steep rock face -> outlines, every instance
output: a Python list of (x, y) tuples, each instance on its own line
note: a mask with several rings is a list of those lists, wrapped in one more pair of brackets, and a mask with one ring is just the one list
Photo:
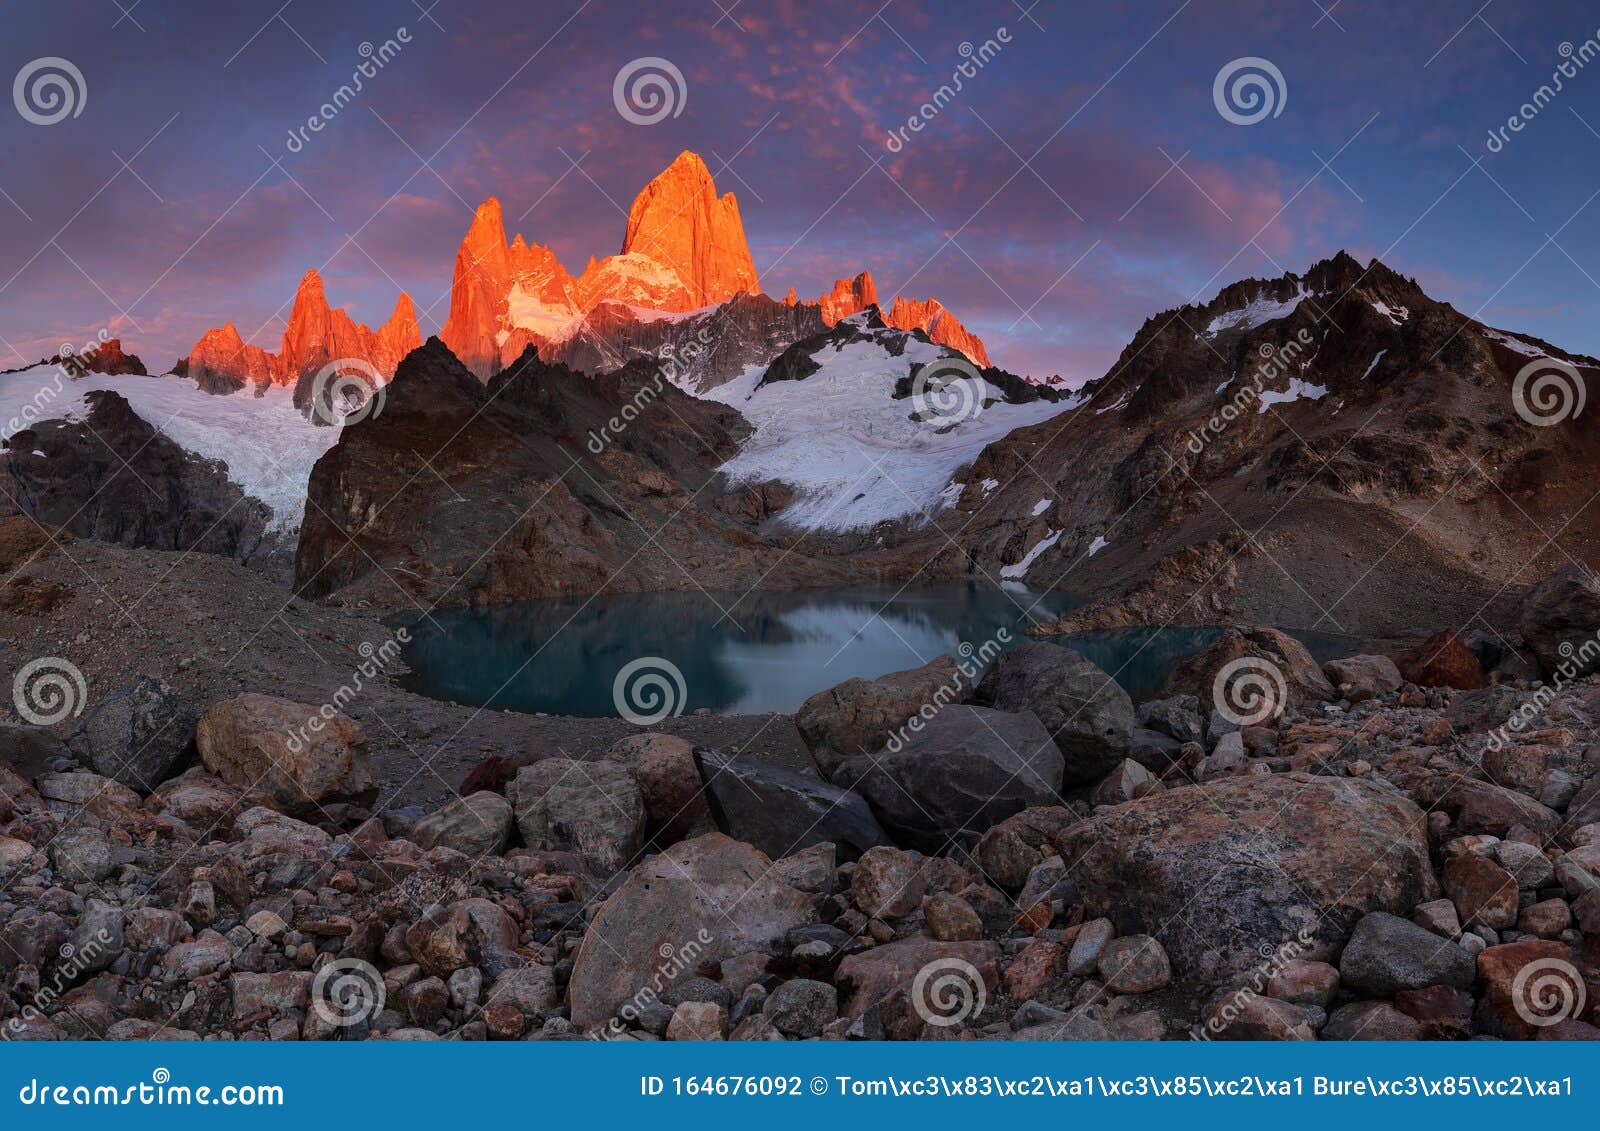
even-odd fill
[[(607, 371), (639, 358), (666, 359), (679, 386), (704, 393), (755, 365), (765, 365), (787, 347), (879, 302), (870, 272), (840, 282), (817, 303), (797, 303), (792, 289), (781, 303), (762, 294), (734, 195), (717, 196), (711, 174), (700, 157), (686, 151), (639, 192), (631, 207), (621, 253), (589, 262), (575, 278), (546, 246), (528, 244), (520, 234), (508, 242), (500, 203), (492, 197), (479, 207), (458, 251), (452, 283), (451, 308), (440, 337), (470, 371), (486, 381), (533, 346), (543, 360), (591, 373)], [(952, 346), (986, 368), (990, 362), (981, 342), (935, 300), (897, 300), (886, 317), (896, 328), (925, 330), (935, 342)]]
[[(990, 368), (992, 363), (981, 340), (969, 331), (935, 298), (915, 300), (896, 295), (891, 305), (881, 314), (885, 323), (895, 329), (924, 331), (933, 342), (956, 349), (982, 368)], [(838, 279), (831, 290), (820, 296), (817, 303), (826, 324), (830, 326), (879, 303), (877, 290), (870, 271), (864, 271), (851, 279)]]
[(719, 303), (742, 291), (757, 293), (760, 288), (733, 193), (717, 196), (710, 172), (698, 155), (685, 150), (637, 195), (630, 210), (621, 254), (641, 253), (675, 273), (687, 289), (687, 305), (658, 307), (669, 310), (686, 310)]
[(185, 451), (132, 411), (127, 401), (113, 392), (90, 391), (85, 398), (91, 409), (85, 421), (51, 420), (12, 435), (0, 459), (0, 515), (24, 513), (46, 526), (62, 528), (75, 535), (132, 547), (218, 553), (246, 562), (261, 548), (270, 510), (230, 481), (225, 466)]
[[(147, 371), (139, 356), (124, 353), (120, 339), (108, 338), (86, 350), (67, 350), (39, 361), (38, 366), (60, 366), (68, 376), (76, 377), (88, 373), (100, 373), (110, 375), (147, 375)], [(0, 370), (0, 374), (17, 372), (34, 366), (24, 366), (19, 369)]]
[[(843, 571), (785, 551), (714, 505), (718, 493), (708, 482), (749, 430), (738, 412), (684, 395), (647, 363), (637, 362), (616, 373), (589, 377), (540, 361), (531, 349), (485, 387), (435, 338), (405, 360), (387, 390), (384, 410), (344, 429), (338, 443), (317, 462), (310, 479), (308, 517), (301, 527), (295, 586), (309, 596), (342, 595), (395, 605), (397, 584), (422, 601), (457, 605), (583, 593), (675, 589), (686, 583), (686, 568), (704, 585), (752, 584), (761, 577), (772, 587), (837, 580)], [(415, 474), (425, 456), (433, 470)]]
[(233, 323), (207, 331), (177, 368), (210, 392), (232, 392), (248, 384), (257, 387), (269, 384), (299, 384), (309, 380), (330, 361), (348, 358), (368, 364), (383, 378), (392, 375), (401, 358), (422, 343), (411, 298), (401, 293), (391, 318), (375, 331), (351, 319), (342, 308), (330, 308), (319, 272), (311, 270), (301, 279), (280, 348), (276, 355), (242, 341)]
[(1600, 554), (1600, 520), (1582, 510), (1600, 439), (1577, 419), (1536, 428), (1516, 406), (1515, 376), (1542, 355), (1552, 356), (1592, 385), (1600, 363), (1483, 324), (1427, 296), (1415, 281), (1341, 253), (1296, 275), (1234, 283), (1209, 301), (1149, 318), (1108, 374), (1071, 395), (1072, 411), (1046, 424), (1016, 431), (986, 449), (966, 474), (968, 485), (994, 481), (994, 490), (964, 492), (959, 507), (970, 520), (963, 541), (980, 567), (1092, 598), (1055, 627), (1058, 632), (1146, 623), (1193, 625), (1250, 622), (1363, 633), (1456, 622), (1521, 591), (1529, 558), (1549, 548), (1537, 530), (1562, 528), (1569, 552), (1586, 543)]
[(202, 390), (216, 394), (231, 393), (247, 385), (257, 387), (279, 383), (282, 368), (277, 357), (262, 348), (243, 341), (231, 320), (222, 327), (207, 330), (191, 350), (189, 356), (178, 364), (178, 371), (194, 379)]

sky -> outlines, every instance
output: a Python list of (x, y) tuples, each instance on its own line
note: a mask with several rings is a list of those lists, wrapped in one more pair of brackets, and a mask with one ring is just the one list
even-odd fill
[[(276, 351), (298, 278), (319, 268), (331, 302), (373, 326), (388, 316), (401, 289), (414, 296), (425, 336), (447, 318), (453, 257), (478, 202), (497, 195), (511, 231), (552, 247), (571, 270), (619, 249), (631, 197), (684, 148), (703, 155), (721, 191), (735, 193), (764, 291), (815, 298), (836, 279), (870, 268), (881, 296), (937, 297), (985, 341), (997, 365), (1075, 383), (1102, 375), (1148, 316), (1211, 295), (1233, 280), (1298, 272), (1341, 249), (1382, 260), (1465, 313), (1593, 355), (1600, 346), (1600, 9), (1576, 1), (1160, 0), (1091, 5), (1054, 0), (853, 3), (687, 0), (653, 6), (609, 0), (237, 0), (7, 0), (0, 66), (14, 93), (0, 118), (0, 368), (24, 364), (109, 331), (154, 371), (168, 369), (208, 327), (232, 320), (247, 339)], [(622, 73), (666, 75), (666, 114), (613, 94)], [(1215, 90), (1223, 73), (1266, 76), (1254, 104)], [(361, 93), (329, 115), (321, 109), (372, 51)], [(35, 79), (66, 73), (65, 102), (30, 102)], [(1561, 92), (1525, 108), (1565, 60)]]

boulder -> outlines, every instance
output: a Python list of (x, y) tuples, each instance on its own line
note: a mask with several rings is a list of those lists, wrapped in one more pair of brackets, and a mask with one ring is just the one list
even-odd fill
[(899, 749), (853, 759), (839, 767), (835, 783), (853, 788), (868, 800), (882, 825), (898, 840), (938, 855), (962, 831), (979, 834), (1027, 807), (1055, 803), (1062, 779), (1063, 756), (1038, 718), (1030, 713), (1014, 713), (969, 706), (947, 706)]
[(1594, 648), (1600, 629), (1600, 581), (1586, 565), (1571, 563), (1530, 587), (1524, 595), (1519, 612), (1519, 627), (1526, 645), (1534, 654), (1547, 675), (1560, 675), (1567, 681), (1589, 670), (1600, 656)]
[(972, 860), (988, 882), (1009, 891), (1016, 891), (1023, 887), (1033, 869), (1047, 858), (1055, 856), (1054, 841), (1057, 835), (1081, 819), (1072, 810), (1060, 805), (1027, 808), (994, 826), (981, 838), (972, 854)]
[(1147, 933), (1159, 939), (1184, 979), (1215, 984), (1251, 968), (1261, 955), (1291, 940), (1302, 940), (1302, 958), (1321, 959), (1335, 951), (1358, 918), (1375, 910), (1402, 913), (1437, 895), (1422, 811), (1396, 790), (1371, 780), (1292, 773), (1224, 779), (1202, 786), (1175, 788), (1094, 815), (1059, 834), (1056, 845), (1084, 899), (1086, 915), (1110, 917), (1121, 934)]
[(514, 816), (511, 804), (498, 794), (485, 791), (454, 800), (417, 822), (408, 838), (424, 850), (442, 845), (475, 858), (502, 852), (509, 842), (514, 826)]
[(582, 1030), (604, 1022), (642, 991), (651, 987), (665, 955), (684, 954), (692, 948), (691, 966), (720, 962), (748, 953), (784, 953), (784, 937), (791, 928), (816, 921), (810, 897), (782, 883), (773, 873), (771, 860), (757, 849), (716, 832), (676, 844), (639, 865), (596, 912), (576, 954), (569, 984), (570, 1020)]
[(843, 859), (852, 859), (873, 846), (890, 843), (863, 796), (808, 775), (752, 756), (740, 756), (703, 748), (695, 752), (705, 784), (705, 793), (718, 828), (735, 838), (752, 844), (776, 860), (821, 843), (834, 843)]
[(1376, 997), (1389, 998), (1401, 991), (1444, 985), (1460, 989), (1470, 988), (1475, 978), (1475, 960), (1456, 943), (1396, 915), (1377, 911), (1360, 919), (1340, 957), (1339, 976), (1345, 987)]
[(1166, 735), (1179, 742), (1201, 742), (1204, 737), (1204, 718), (1200, 711), (1199, 700), (1193, 695), (1182, 695), (1169, 698), (1150, 700), (1140, 705), (1137, 711), (1137, 719), (1142, 726)]
[(620, 763), (608, 761), (582, 762), (564, 758), (548, 758), (521, 769), (508, 787), (508, 795), (523, 842), (530, 848), (575, 851), (597, 872), (607, 877), (629, 864), (643, 846), (644, 810), (641, 794), (632, 774)]
[(1328, 661), (1323, 666), (1324, 674), (1340, 696), (1353, 702), (1383, 697), (1399, 689), (1403, 681), (1400, 671), (1394, 662), (1386, 656), (1365, 654)]
[(107, 696), (83, 717), (69, 744), (75, 756), (99, 773), (147, 795), (158, 785), (177, 773), (193, 756), (197, 714), (179, 700), (170, 686), (156, 676), (146, 676), (137, 683)]
[[(32, 781), (44, 773), (61, 769), (73, 761), (67, 745), (45, 728), (9, 723), (0, 723), (0, 765), (7, 765), (26, 782)], [(4, 781), (0, 781), (0, 796), (7, 792)]]
[(851, 874), (851, 895), (858, 908), (869, 917), (883, 919), (897, 919), (909, 914), (921, 904), (926, 888), (924, 869), (925, 860), (919, 853), (904, 851), (888, 846), (878, 846), (864, 853)]
[(1388, 1001), (1360, 1001), (1348, 1003), (1334, 1010), (1320, 1034), (1322, 1040), (1359, 1041), (1416, 1041), (1422, 1038), (1423, 1028), (1421, 1023), (1402, 1012)]
[(1398, 657), (1397, 665), (1402, 675), (1407, 681), (1423, 687), (1442, 687), (1467, 690), (1485, 687), (1486, 680), (1481, 663), (1453, 629), (1444, 629)]
[(795, 722), (822, 774), (830, 778), (844, 759), (880, 751), (900, 727), (927, 708), (934, 711), (947, 704), (960, 702), (968, 689), (966, 678), (952, 656), (943, 653), (922, 667), (870, 679), (854, 678), (808, 697), (797, 712)]
[(1248, 990), (1240, 990), (1219, 997), (1208, 1006), (1203, 1015), (1202, 1030), (1209, 1039), (1235, 1041), (1307, 1041), (1316, 1039), (1311, 1019), (1318, 1015), (1312, 1008), (1260, 995)]
[(1274, 628), (1229, 627), (1210, 645), (1182, 662), (1170, 675), (1162, 690), (1163, 697), (1183, 694), (1196, 696), (1203, 710), (1221, 712), (1225, 718), (1243, 716), (1260, 722), (1272, 719), (1309, 701), (1329, 701), (1338, 697), (1322, 670), (1302, 643)]
[(1572, 955), (1563, 944), (1549, 940), (1530, 940), (1488, 947), (1477, 955), (1477, 974), (1483, 985), (1474, 1021), (1483, 1032), (1506, 1039), (1529, 1040), (1539, 1037), (1542, 1030), (1576, 1018), (1588, 999), (1587, 988), (1572, 961)]
[(783, 983), (766, 998), (761, 1012), (779, 1031), (791, 1037), (806, 1038), (818, 1036), (826, 1025), (838, 1018), (838, 1001), (835, 987), (827, 983), (799, 977)]
[(606, 756), (626, 765), (637, 782), (645, 811), (648, 835), (662, 846), (710, 830), (710, 817), (692, 744), (687, 740), (673, 735), (646, 733), (624, 738), (610, 748)]
[(357, 723), (335, 710), (252, 693), (221, 701), (203, 714), (195, 731), (195, 740), (203, 766), (225, 783), (238, 789), (261, 788), (290, 810), (309, 809), (345, 801), (366, 807), (376, 799), (377, 785), (370, 763), (365, 735)]
[(1506, 869), (1492, 860), (1472, 853), (1462, 853), (1445, 860), (1441, 883), (1446, 896), (1452, 900), (1464, 927), (1486, 926), (1497, 930), (1515, 926), (1519, 907), (1518, 882)]
[(1120, 764), (1131, 750), (1131, 737), (1138, 724), (1129, 696), (1110, 676), (1076, 652), (1054, 644), (1034, 642), (1000, 654), (986, 670), (972, 698), (977, 705), (1013, 712), (1032, 712), (1053, 737), (1065, 763), (1060, 779), (1068, 784), (1091, 784), (1102, 779)]
[(1140, 994), (1162, 989), (1171, 981), (1171, 969), (1168, 956), (1159, 942), (1148, 935), (1130, 935), (1113, 940), (1104, 947), (1098, 959), (1098, 971), (1107, 989), (1117, 994)]
[(981, 1016), (980, 1000), (986, 1002), (999, 982), (999, 945), (990, 941), (945, 942), (915, 937), (884, 944), (844, 958), (839, 967), (834, 981), (848, 995), (840, 1008), (845, 1017), (858, 1018), (871, 1006), (898, 990), (909, 1000), (916, 1015), (926, 1022), (931, 1016), (944, 1022), (964, 1012), (966, 1021)]

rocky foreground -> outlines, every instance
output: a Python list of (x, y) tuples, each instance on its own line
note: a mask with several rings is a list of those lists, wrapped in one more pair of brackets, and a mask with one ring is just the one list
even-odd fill
[(1234, 628), (1175, 670), (1161, 698), (1136, 707), (1107, 675), (1069, 649), (1038, 642), (1001, 654), (977, 680), (968, 660), (944, 656), (915, 671), (846, 683), (813, 696), (795, 717), (819, 775), (653, 733), (624, 738), (597, 760), (500, 754), (477, 765), (442, 809), (370, 811), (377, 791), (362, 728), (336, 709), (246, 692), (194, 711), (155, 676), (97, 704), (65, 739), (38, 727), (0, 730), (0, 1029), (8, 1039), (1535, 1039), (1600, 1037), (1600, 680), (1581, 673), (1600, 656), (1600, 585), (1576, 568), (1533, 587), (1522, 601), (1520, 643), (1442, 633), (1400, 657), (1354, 656), (1319, 665), (1293, 639), (1271, 628)]

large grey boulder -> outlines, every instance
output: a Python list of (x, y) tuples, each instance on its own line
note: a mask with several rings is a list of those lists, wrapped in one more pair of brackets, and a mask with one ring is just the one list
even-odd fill
[(1131, 736), (1138, 724), (1129, 695), (1105, 672), (1073, 650), (1046, 643), (1029, 643), (999, 655), (985, 673), (972, 699), (979, 705), (1012, 712), (1032, 711), (1052, 736), (1064, 759), (1063, 779), (1068, 785), (1097, 783), (1118, 766), (1131, 750)]
[(1055, 835), (1060, 855), (1081, 891), (1087, 917), (1109, 917), (1122, 935), (1142, 933), (1158, 938), (1185, 980), (1219, 984), (1256, 966), (1279, 946), (1292, 945), (1302, 958), (1324, 959), (1336, 952), (1357, 919), (1375, 910), (1403, 914), (1439, 893), (1429, 857), (1424, 813), (1395, 789), (1370, 781), (1292, 773), (1224, 779), (1201, 786), (1175, 788), (1100, 812)]
[(922, 667), (871, 679), (854, 678), (815, 694), (803, 702), (794, 720), (823, 776), (831, 778), (838, 766), (850, 757), (874, 753), (885, 746), (896, 731), (922, 712), (960, 701), (970, 689), (954, 658), (944, 653)]
[(500, 853), (508, 844), (514, 825), (514, 814), (511, 804), (498, 794), (482, 791), (455, 800), (418, 821), (412, 830), (409, 839), (424, 849), (442, 846), (476, 857)]
[(1422, 989), (1439, 984), (1469, 990), (1476, 977), (1476, 960), (1456, 943), (1394, 914), (1375, 912), (1360, 919), (1345, 947), (1339, 963), (1340, 983), (1354, 990), (1377, 997), (1391, 997), (1399, 991)]
[(1339, 694), (1353, 702), (1382, 697), (1398, 690), (1404, 680), (1394, 661), (1383, 655), (1364, 654), (1327, 661), (1323, 666), (1323, 673)]
[(1591, 669), (1600, 655), (1595, 646), (1600, 627), (1600, 581), (1586, 565), (1572, 563), (1531, 586), (1523, 597), (1519, 617), (1519, 627), (1526, 645), (1534, 653), (1547, 675), (1563, 674), (1570, 679)]
[(105, 697), (85, 716), (68, 744), (75, 756), (101, 774), (148, 795), (158, 784), (178, 773), (193, 756), (197, 713), (181, 702), (170, 687), (157, 676), (146, 676), (137, 683)]
[(582, 1030), (604, 1023), (628, 1006), (637, 1011), (660, 994), (661, 969), (676, 968), (686, 973), (750, 953), (778, 954), (790, 929), (817, 920), (810, 896), (780, 882), (766, 854), (717, 832), (673, 845), (639, 865), (597, 911), (576, 954), (569, 984), (570, 1020)]
[(626, 766), (612, 761), (579, 761), (562, 758), (549, 758), (521, 769), (506, 789), (523, 842), (530, 848), (575, 851), (602, 876), (609, 876), (629, 864), (643, 845), (644, 805), (636, 781)]
[(752, 844), (775, 859), (789, 856), (802, 849), (829, 842), (837, 845), (843, 858), (852, 859), (873, 846), (891, 843), (864, 798), (857, 793), (758, 758), (702, 748), (695, 751), (716, 826), (734, 838)]
[(1029, 806), (1056, 804), (1062, 777), (1063, 757), (1042, 722), (1030, 712), (1015, 713), (970, 706), (948, 706), (931, 718), (897, 750), (887, 748), (874, 756), (851, 759), (839, 768), (834, 781), (864, 795), (883, 826), (899, 841), (937, 855), (962, 831), (978, 834)]

